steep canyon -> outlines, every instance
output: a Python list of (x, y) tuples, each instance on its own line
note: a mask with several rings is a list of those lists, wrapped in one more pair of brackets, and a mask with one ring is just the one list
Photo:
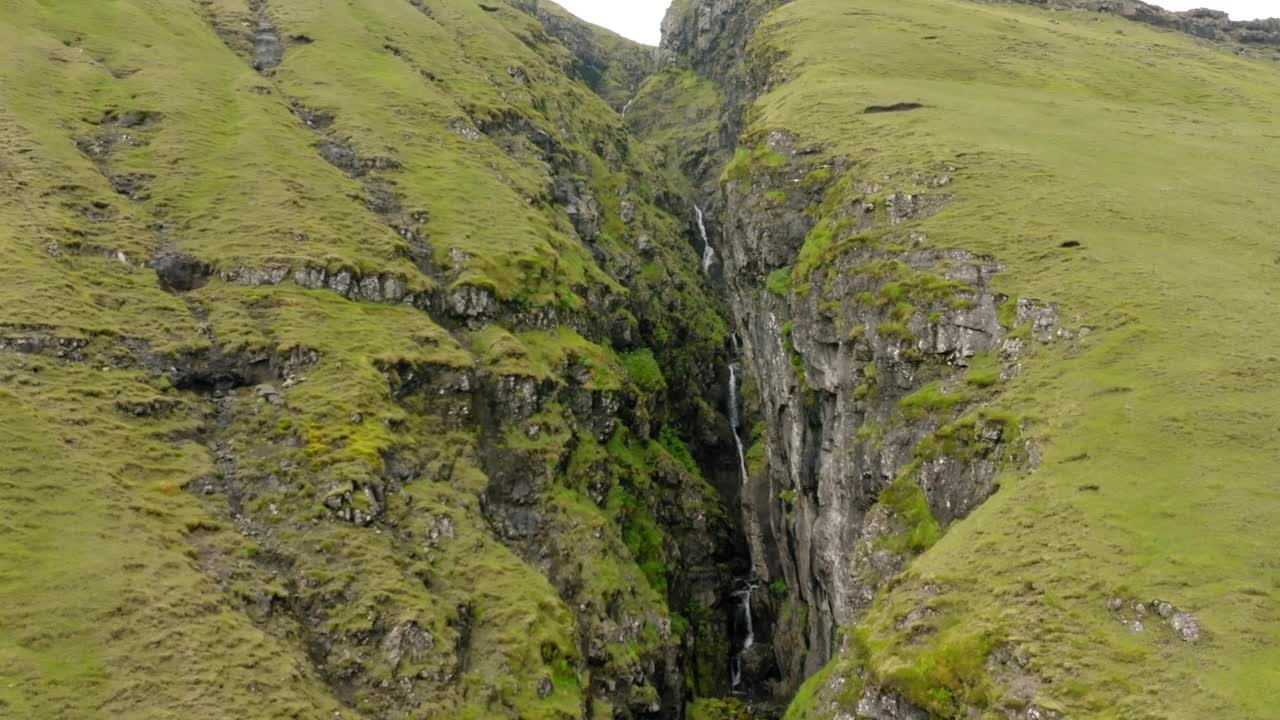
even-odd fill
[(641, 47), (540, 0), (51, 0), (12, 3), (0, 23), (0, 285), (0, 718), (92, 717), (827, 720), (1269, 717), (1279, 701), (1272, 481), (1280, 392), (1265, 307), (1280, 287), (1275, 268), (1280, 28), (1276, 20), (1237, 24), (1215, 12), (1170, 13), (1139, 2), (915, 0), (677, 0), (666, 15), (661, 48)]

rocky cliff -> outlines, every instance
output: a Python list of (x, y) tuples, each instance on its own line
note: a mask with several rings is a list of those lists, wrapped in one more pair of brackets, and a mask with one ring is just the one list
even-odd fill
[[(787, 718), (1037, 717), (1089, 716), (1083, 696), (1108, 696), (1104, 689), (1068, 699), (1060, 692), (1085, 660), (1044, 640), (1044, 601), (1014, 601), (987, 586), (1003, 571), (1015, 576), (1030, 596), (1074, 596), (1072, 578), (1046, 581), (1014, 568), (1040, 566), (1039, 558), (1004, 564), (982, 554), (1011, 552), (992, 541), (957, 549), (949, 528), (964, 527), (971, 543), (1008, 523), (981, 506), (999, 489), (1040, 484), (1056, 409), (1040, 406), (1035, 389), (1062, 361), (1097, 349), (1095, 320), (1080, 311), (1078, 288), (1045, 279), (1046, 267), (1072, 277), (1073, 253), (1108, 240), (1057, 213), (1091, 193), (1066, 191), (1031, 202), (1010, 184), (1030, 171), (1022, 190), (1053, 184), (1061, 169), (1024, 125), (1007, 128), (1014, 149), (981, 141), (990, 113), (947, 91), (940, 82), (981, 83), (983, 58), (991, 58), (1008, 76), (977, 96), (1019, 118), (1014, 103), (1045, 101), (1031, 77), (1063, 73), (1100, 101), (1134, 93), (1135, 81), (1117, 88), (1106, 75), (1137, 51), (1225, 61), (1225, 53), (1266, 57), (1272, 20), (1238, 24), (1215, 12), (1170, 13), (1147, 5), (1053, 3), (1051, 10), (941, 3), (758, 3), (708, 2), (677, 3), (666, 18), (664, 46), (696, 80), (683, 80), (686, 89), (713, 84), (720, 111), (697, 110), (696, 117), (717, 117), (720, 132), (700, 131), (720, 169), (710, 186), (704, 145), (676, 141), (662, 119), (636, 114), (628, 125), (645, 138), (688, 148), (674, 158), (717, 217), (710, 222), (722, 290), (729, 296), (747, 411), (741, 509), (755, 587), (755, 639), (740, 655), (746, 682), (759, 697), (790, 698), (808, 677)], [(1094, 577), (1088, 609), (1093, 643), (1114, 643), (1101, 619), (1117, 620), (1158, 644), (1200, 642), (1200, 627), (1193, 614), (1168, 599), (1139, 599), (1076, 561), (1075, 571)], [(1198, 51), (1189, 40), (1106, 19), (1099, 11), (1212, 41)], [(1148, 62), (1142, 75), (1167, 98), (1188, 92)], [(1229, 82), (1275, 81), (1266, 68), (1245, 63)], [(1164, 716), (1122, 694), (1123, 717)], [(1077, 493), (1099, 492), (1096, 475), (1070, 473)], [(1070, 115), (1099, 133), (1118, 131), (1080, 109)], [(1177, 577), (1155, 575), (1149, 593), (1168, 593)], [(658, 75), (644, 91), (660, 96), (677, 84)], [(1033, 221), (1009, 225), (1011, 206), (1024, 207)], [(1082, 60), (1081, 49), (1105, 47), (1105, 61)], [(1056, 460), (1068, 469), (1091, 455), (1077, 451)], [(1017, 101), (1000, 84), (1030, 82)], [(1024, 516), (1025, 527), (1059, 526)], [(1103, 162), (1093, 180), (1113, 172)], [(1077, 142), (1068, 131), (1052, 142)]]
[(1240, 21), (1232, 20), (1228, 13), (1206, 8), (1177, 12), (1168, 11), (1161, 7), (1136, 0), (1021, 0), (1029, 3), (1055, 9), (1106, 13), (1162, 28), (1175, 30), (1231, 48), (1236, 54), (1252, 54), (1280, 61), (1280, 18)]
[(618, 110), (653, 63), (653, 52), (534, 3), (417, 2), (325, 3), (256, 0), (162, 6), (151, 3), (21, 5), (0, 22), (5, 58), (0, 87), (0, 166), (10, 189), (0, 211), (7, 307), (2, 318), (4, 506), (26, 510), (4, 521), (4, 614), (3, 671), (0, 713), (17, 717), (166, 716), (178, 709), (205, 717), (674, 717), (693, 696), (728, 693), (729, 613), (722, 605), (741, 560), (732, 540), (736, 520), (707, 478), (717, 462), (722, 368), (729, 348), (724, 306), (706, 286), (688, 228), (692, 210), (622, 126)]
[(964, 517), (993, 491), (996, 471), (1026, 464), (1028, 452), (1018, 418), (973, 409), (992, 399), (991, 385), (1016, 372), (1025, 346), (1053, 341), (1058, 332), (1053, 308), (994, 293), (988, 282), (1002, 267), (993, 259), (958, 250), (936, 250), (916, 226), (954, 201), (954, 166), (939, 162), (878, 177), (858, 178), (854, 161), (801, 143), (786, 129), (743, 133), (741, 112), (768, 88), (778, 55), (748, 47), (768, 4), (695, 3), (668, 13), (664, 49), (689, 58), (694, 71), (708, 72), (724, 94), (722, 124), (736, 151), (717, 180), (724, 212), (720, 261), (736, 324), (735, 345), (745, 363), (754, 429), (741, 498), (744, 530), (751, 553), (753, 577), (761, 579), (758, 604), (773, 641), (756, 645), (748, 659), (752, 683), (784, 698), (835, 655), (836, 630), (864, 613), (879, 589), (955, 520)]
[[(724, 261), (746, 355), (756, 378), (761, 426), (758, 473), (749, 482), (743, 510), (757, 575), (783, 581), (808, 612), (806, 628), (783, 628), (804, 638), (800, 646), (780, 649), (795, 666), (789, 677), (807, 677), (831, 655), (836, 629), (866, 609), (883, 583), (901, 570), (907, 558), (930, 545), (941, 528), (966, 515), (993, 491), (995, 473), (1026, 459), (1019, 419), (974, 409), (991, 401), (991, 388), (1015, 373), (1027, 346), (1054, 340), (1058, 330), (1053, 307), (1011, 299), (992, 290), (990, 280), (1003, 268), (993, 259), (963, 251), (930, 248), (927, 234), (914, 227), (954, 199), (950, 166), (942, 165), (888, 179), (893, 185), (851, 181), (846, 159), (816, 164), (804, 163), (792, 137), (776, 131), (764, 139), (737, 179), (730, 179), (728, 235), (735, 239)], [(805, 216), (829, 193), (837, 197), (835, 212), (811, 227)], [(813, 243), (834, 243), (864, 233), (857, 247), (834, 252)], [(767, 197), (807, 182), (808, 190), (782, 204)], [(791, 262), (807, 243), (813, 255)]]

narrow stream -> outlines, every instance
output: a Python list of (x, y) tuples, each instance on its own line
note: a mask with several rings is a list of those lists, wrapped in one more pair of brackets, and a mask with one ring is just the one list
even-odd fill
[(704, 214), (699, 205), (694, 206), (700, 237), (704, 245), (704, 249), (702, 259), (702, 267), (704, 274), (709, 274), (710, 270), (715, 258), (715, 251), (709, 241), (704, 221)]
[[(752, 593), (758, 588), (758, 584), (752, 581), (747, 581), (731, 594), (737, 601), (734, 619), (734, 630), (739, 633), (740, 641), (731, 661), (731, 692), (736, 694), (746, 692), (742, 686), (742, 657), (755, 643), (751, 601)], [(740, 431), (741, 420), (738, 387), (738, 365), (731, 362), (728, 366), (728, 379), (727, 412), (735, 442), (739, 464), (740, 481), (745, 488), (748, 478), (745, 460), (745, 453)], [(733, 339), (736, 352), (737, 346), (736, 335)]]
[(743, 587), (732, 594), (738, 601), (735, 620), (735, 628), (741, 628), (741, 643), (731, 662), (731, 692), (735, 694), (744, 694), (748, 691), (742, 687), (742, 659), (745, 654), (755, 643), (751, 601), (751, 596), (759, 586), (757, 582), (747, 582)]
[(728, 367), (729, 378), (728, 383), (728, 416), (732, 429), (739, 461), (740, 479), (745, 487), (748, 477), (745, 461), (745, 452), (740, 433), (740, 419), (737, 377), (738, 368), (736, 363), (731, 363)]

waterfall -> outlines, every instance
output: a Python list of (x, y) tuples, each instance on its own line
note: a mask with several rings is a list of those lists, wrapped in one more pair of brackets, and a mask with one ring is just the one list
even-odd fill
[(695, 211), (699, 233), (704, 246), (702, 261), (702, 268), (704, 273), (709, 274), (713, 262), (715, 258), (715, 251), (709, 241), (704, 222), (704, 215), (702, 210), (696, 203), (694, 207)]
[[(741, 629), (741, 643), (731, 659), (731, 692), (737, 693), (742, 691), (742, 657), (754, 644), (754, 631), (751, 602), (752, 593), (759, 587), (758, 583), (749, 580), (731, 595), (738, 601), (737, 611), (742, 623), (734, 626)], [(744, 447), (740, 434), (741, 418), (740, 400), (738, 392), (738, 363), (729, 363), (728, 371), (727, 415), (735, 442), (739, 466), (740, 480), (744, 487), (748, 481)], [(730, 334), (735, 357), (739, 351), (739, 343), (736, 335)], [(710, 266), (711, 251), (708, 243), (708, 255), (704, 256), (704, 269)], [(699, 223), (701, 228), (701, 216), (699, 212)]]
[(754, 633), (751, 603), (751, 597), (754, 591), (760, 587), (758, 583), (748, 582), (743, 588), (734, 592), (733, 597), (738, 599), (738, 610), (741, 614), (743, 622), (743, 633), (739, 650), (734, 655), (731, 662), (731, 691), (736, 692), (740, 691), (742, 676), (741, 667), (742, 657), (754, 644)]
[(638, 95), (632, 97), (624, 106), (621, 112), (621, 119), (625, 121), (626, 115)]
[(739, 591), (738, 595), (741, 599), (742, 607), (744, 615), (746, 627), (746, 633), (743, 642), (743, 650), (749, 649), (754, 643), (754, 635), (751, 605), (751, 595), (757, 585), (751, 584), (746, 589)]
[(737, 364), (731, 364), (727, 367), (729, 372), (728, 391), (728, 415), (734, 438), (739, 462), (740, 480), (745, 485), (748, 479), (744, 448), (739, 429), (740, 425), (739, 403), (737, 387)]

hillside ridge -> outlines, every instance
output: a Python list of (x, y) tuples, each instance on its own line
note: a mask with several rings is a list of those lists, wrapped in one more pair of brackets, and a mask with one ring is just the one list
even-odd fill
[[(1168, 443), (1157, 434), (1087, 448), (1092, 433), (1126, 426), (1103, 397), (1166, 412), (1173, 388), (1116, 379), (1103, 366), (1192, 352), (1210, 373), (1180, 377), (1228, 407), (1231, 393), (1262, 385), (1250, 370), (1232, 379), (1220, 374), (1233, 360), (1170, 328), (1180, 324), (1139, 288), (1104, 290), (1097, 272), (1122, 260), (1143, 268), (1146, 245), (1165, 244), (1180, 259), (1201, 252), (1200, 239), (1221, 234), (1196, 222), (1170, 226), (1170, 178), (1197, 178), (1196, 193), (1229, 187), (1232, 163), (1266, 146), (1276, 75), (1266, 57), (1109, 17), (1120, 12), (1062, 12), (1038, 3), (864, 2), (852, 9), (819, 0), (678, 5), (668, 17), (668, 46), (690, 54), (689, 67), (719, 92), (719, 156), (726, 165), (708, 190), (699, 152), (674, 156), (718, 211), (713, 234), (748, 372), (751, 435), (743, 517), (757, 578), (782, 592), (757, 604), (772, 633), (753, 644), (753, 681), (786, 698), (807, 677), (787, 717), (1084, 717), (1265, 716), (1274, 681), (1237, 679), (1230, 669), (1244, 653), (1256, 672), (1266, 663), (1259, 639), (1210, 633), (1205, 612), (1233, 619), (1262, 609), (1244, 596), (1201, 583), (1245, 582), (1221, 545), (1190, 562), (1181, 528), (1223, 528), (1231, 506), (1261, 487), (1226, 495), (1206, 493), (1199, 509), (1159, 507), (1181, 527), (1142, 511), (1174, 485), (1185, 493), (1187, 467), (1145, 459), (1118, 488), (1105, 468)], [(1266, 294), (1265, 203), (1219, 216), (1235, 226), (1232, 267)], [(1146, 554), (1118, 578), (1106, 569), (1135, 535), (1149, 554), (1168, 547), (1170, 564), (1195, 563), (1197, 581), (1159, 571), (1167, 558)], [(1185, 464), (1225, 458), (1220, 426), (1190, 420), (1199, 443)], [(699, 82), (670, 73), (651, 84), (656, 107), (684, 98)], [(690, 144), (640, 108), (627, 125), (660, 143)], [(1152, 271), (1168, 287), (1187, 281), (1180, 298), (1197, 294), (1197, 281), (1168, 267)], [(1178, 686), (1197, 688), (1178, 707), (1154, 699)], [(1088, 637), (1088, 650), (1052, 639), (1065, 628)], [(1070, 527), (1088, 525), (1101, 547), (1077, 540)], [(1152, 655), (1160, 656), (1160, 673), (1130, 673)], [(1216, 324), (1249, 334), (1247, 320), (1235, 315)], [(1268, 185), (1267, 172), (1255, 164), (1248, 176)], [(1111, 112), (1134, 117), (1133, 124), (1106, 119)], [(1262, 613), (1248, 627), (1270, 627)]]
[(1272, 581), (1279, 384), (1265, 307), (1280, 290), (1276, 268), (1279, 21), (1234, 22), (1214, 11), (1167, 12), (1135, 0), (677, 0), (666, 14), (661, 48), (638, 45), (540, 0), (120, 0), (11, 3), (0, 28), (0, 270), (0, 717), (429, 718), (469, 720), (859, 720), (1269, 717), (1280, 704), (1280, 585)]

